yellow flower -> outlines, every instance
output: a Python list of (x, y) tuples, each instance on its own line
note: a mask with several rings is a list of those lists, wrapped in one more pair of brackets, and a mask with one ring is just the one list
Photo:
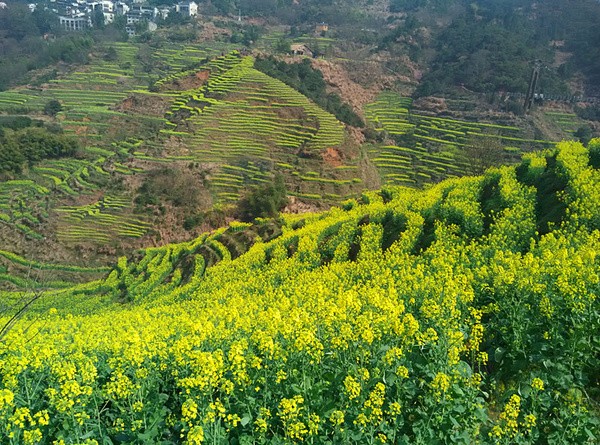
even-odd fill
[(204, 440), (204, 432), (202, 427), (198, 425), (191, 428), (192, 429), (188, 432), (187, 439), (187, 443), (190, 445), (197, 445), (201, 444)]
[(542, 380), (536, 377), (537, 378), (534, 378), (531, 384), (531, 386), (533, 389), (540, 390), (540, 391), (544, 389), (544, 384)]
[(336, 410), (331, 413), (329, 420), (333, 425), (335, 427), (342, 425), (344, 422), (344, 414), (342, 411)]
[(441, 400), (441, 395), (447, 392), (450, 386), (450, 379), (445, 373), (438, 372), (431, 384), (434, 393), (439, 401)]
[(24, 431), (23, 436), (24, 443), (27, 445), (33, 445), (39, 443), (42, 439), (42, 434), (40, 430), (36, 429), (31, 431), (28, 430)]
[(4, 410), (3, 409), (8, 406), (12, 406), (13, 400), (14, 400), (14, 396), (13, 392), (8, 389), (2, 389), (4, 390), (0, 390), (0, 410)]
[(258, 432), (262, 433), (266, 433), (267, 429), (267, 423), (265, 419), (263, 418), (259, 418), (254, 422), (255, 426), (255, 431)]
[(408, 370), (406, 367), (401, 365), (396, 370), (396, 375), (399, 377), (406, 378), (404, 379), (408, 378), (409, 374), (408, 375)]
[(318, 433), (320, 422), (320, 418), (317, 414), (313, 413), (309, 416), (308, 429), (309, 431), (309, 435), (317, 435)]
[(349, 399), (351, 400), (355, 399), (359, 396), (361, 388), (360, 384), (352, 377), (351, 376), (347, 376), (344, 381), (344, 387)]
[(182, 414), (184, 418), (185, 419), (189, 421), (190, 421), (197, 418), (198, 413), (198, 409), (197, 405), (195, 401), (191, 399), (188, 399), (183, 403), (182, 408)]
[(527, 414), (525, 417), (525, 422), (524, 420), (523, 426), (530, 431), (532, 428), (532, 427), (536, 425), (536, 419), (535, 415), (531, 414)]
[(398, 416), (401, 412), (401, 407), (400, 403), (396, 402), (392, 402), (390, 405), (389, 410), (390, 411), (388, 411), (391, 416)]
[(287, 376), (286, 372), (282, 370), (280, 370), (277, 372), (277, 376), (276, 383), (280, 383), (281, 381), (286, 380)]
[(519, 415), (520, 409), (520, 405), (521, 399), (517, 394), (512, 395), (503, 412), (500, 414), (499, 419), (504, 422), (504, 427), (502, 430), (503, 434), (511, 438), (515, 437), (518, 431), (518, 426), (517, 419)]

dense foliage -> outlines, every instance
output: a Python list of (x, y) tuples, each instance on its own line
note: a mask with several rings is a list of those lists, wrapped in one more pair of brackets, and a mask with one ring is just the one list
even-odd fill
[(278, 60), (272, 56), (264, 58), (257, 58), (255, 61), (255, 68), (270, 76), (280, 80), (294, 88), (337, 117), (340, 121), (353, 126), (360, 127), (364, 127), (364, 123), (360, 117), (355, 113), (350, 105), (343, 102), (337, 93), (326, 93), (326, 85), (321, 71), (312, 67), (309, 59), (305, 59), (299, 63), (288, 63)]
[(56, 158), (66, 156), (72, 156), (76, 152), (78, 145), (74, 139), (61, 135), (52, 133), (43, 128), (27, 128), (20, 131), (9, 133), (5, 133), (3, 137), (0, 137), (0, 172), (7, 173), (20, 173), (22, 169), (24, 162), (35, 162), (43, 159)]
[[(448, 94), (448, 87), (463, 85), (478, 92), (505, 91), (519, 91), (525, 93), (534, 61), (541, 60), (543, 68), (538, 91), (543, 93), (562, 94), (569, 92), (567, 82), (577, 70), (586, 74), (592, 86), (598, 88), (598, 53), (600, 34), (597, 24), (600, 19), (600, 9), (597, 2), (589, 0), (579, 0), (567, 3), (559, 0), (548, 0), (541, 3), (530, 0), (511, 0), (507, 1), (479, 0), (475, 2), (445, 2), (437, 0), (395, 0), (390, 3), (390, 11), (400, 13), (410, 11), (407, 18), (388, 32), (383, 32), (378, 43), (378, 49), (389, 49), (393, 54), (405, 53), (424, 68), (425, 74), (417, 91), (417, 95)], [(573, 95), (586, 92), (572, 90)]]
[(273, 218), (277, 216), (280, 211), (284, 208), (288, 201), (284, 177), (281, 175), (277, 175), (274, 181), (259, 187), (256, 187), (244, 196), (238, 202), (238, 211), (240, 215), (240, 219), (247, 222), (252, 221), (256, 218)]
[(145, 250), (132, 262), (123, 257), (106, 279), (47, 295), (29, 315), (29, 320), (11, 331), (0, 346), (0, 424), (8, 443), (190, 443), (341, 443), (582, 444), (595, 442), (600, 435), (596, 407), (600, 369), (598, 252), (600, 248), (599, 140), (593, 140), (588, 150), (578, 143), (561, 143), (558, 148), (526, 156), (520, 166), (487, 170), (484, 176), (449, 180), (423, 191), (395, 187), (369, 193), (322, 214), (284, 216), (283, 233), (267, 242), (258, 238), (247, 253), (233, 256), (232, 236), (253, 228), (240, 222), (187, 243)]
[(575, 111), (577, 115), (583, 119), (594, 121), (600, 121), (600, 107), (596, 106), (588, 106), (586, 107), (575, 107)]
[[(532, 29), (528, 27), (521, 14), (515, 13), (512, 21), (500, 22), (495, 15), (485, 18), (473, 13), (468, 13), (454, 21), (450, 26), (441, 32), (435, 43), (436, 55), (430, 70), (419, 87), (419, 94), (428, 95), (442, 92), (450, 86), (463, 84), (476, 91), (484, 92), (495, 91), (526, 91), (532, 67), (531, 62), (535, 59), (542, 59), (548, 66), (552, 61), (553, 55), (549, 49), (543, 49), (536, 45)], [(563, 87), (558, 81), (556, 74), (550, 70), (545, 70), (540, 79), (540, 91), (549, 91), (560, 93)]]

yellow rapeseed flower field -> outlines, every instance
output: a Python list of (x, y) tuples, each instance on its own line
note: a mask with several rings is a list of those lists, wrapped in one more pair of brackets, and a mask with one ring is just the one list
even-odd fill
[[(369, 193), (320, 214), (282, 216), (283, 234), (268, 242), (258, 240), (247, 253), (233, 259), (221, 241), (227, 228), (186, 243), (146, 250), (136, 263), (122, 257), (106, 279), (46, 295), (0, 343), (0, 444), (217, 443), (221, 444), (356, 443), (432, 444), (436, 443), (571, 444), (595, 443), (599, 439), (597, 405), (600, 364), (598, 253), (600, 249), (600, 139), (586, 147), (565, 141), (558, 148), (526, 157), (520, 166), (491, 169), (483, 177), (448, 180), (422, 191), (396, 187)], [(222, 259), (210, 266), (203, 251)], [(16, 297), (5, 292), (4, 303)]]

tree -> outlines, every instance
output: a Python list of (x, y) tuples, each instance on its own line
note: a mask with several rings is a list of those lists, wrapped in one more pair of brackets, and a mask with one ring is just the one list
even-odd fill
[(57, 100), (50, 100), (45, 104), (43, 112), (47, 115), (51, 116), (55, 116), (58, 112), (62, 111), (62, 107), (61, 103)]
[(290, 41), (286, 39), (281, 38), (276, 42), (275, 47), (276, 51), (282, 53), (288, 54), (291, 52), (291, 48)]
[(0, 139), (0, 173), (20, 173), (22, 169), (22, 164), (26, 161), (32, 163), (43, 159), (73, 156), (76, 152), (78, 146), (75, 140), (66, 136), (52, 133), (43, 128), (26, 128), (26, 129), (6, 135)]
[(487, 135), (485, 136), (472, 136), (465, 144), (456, 158), (458, 162), (464, 164), (465, 170), (472, 175), (482, 175), (488, 168), (503, 164), (506, 160), (506, 156), (504, 148), (499, 139), (492, 136)]
[(53, 32), (59, 28), (59, 23), (58, 16), (54, 13), (48, 10), (39, 7), (32, 13), (31, 17), (38, 29), (41, 34), (44, 34)]
[(578, 138), (581, 143), (585, 145), (592, 139), (592, 131), (590, 126), (588, 125), (582, 125), (574, 134), (574, 136)]
[(118, 55), (116, 49), (112, 46), (111, 45), (108, 49), (106, 54), (104, 58), (107, 61), (117, 61), (118, 59)]
[(239, 216), (242, 221), (249, 222), (253, 221), (256, 217), (271, 218), (276, 217), (279, 211), (283, 209), (288, 202), (287, 197), (287, 193), (283, 176), (277, 173), (273, 182), (254, 189), (241, 199), (238, 203), (238, 208)]
[(0, 141), (0, 173), (20, 173), (22, 170), (22, 165), (25, 160), (24, 156), (20, 150), (14, 139), (1, 138)]
[(22, 40), (28, 36), (39, 36), (40, 32), (29, 9), (26, 4), (20, 4), (16, 2), (11, 2), (10, 7), (4, 8), (0, 8), (0, 28), (3, 32), (3, 37), (14, 39), (18, 41)]
[(92, 17), (92, 23), (94, 28), (103, 29), (105, 26), (105, 19), (103, 11), (100, 9), (95, 9), (93, 14)]

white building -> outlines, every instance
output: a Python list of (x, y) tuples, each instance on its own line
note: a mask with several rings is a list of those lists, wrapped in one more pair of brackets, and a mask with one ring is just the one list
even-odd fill
[(70, 17), (63, 16), (59, 16), (59, 22), (61, 26), (65, 29), (69, 31), (82, 31), (86, 29), (89, 25), (87, 16), (82, 13), (78, 15)]
[(113, 22), (114, 21), (115, 13), (115, 6), (112, 0), (103, 0), (99, 2), (102, 6), (102, 10), (104, 15), (105, 23), (108, 24)]
[(105, 24), (109, 24), (113, 22), (114, 22), (114, 20), (115, 14), (111, 12), (104, 12), (104, 18)]
[(198, 4), (193, 1), (183, 1), (185, 2), (181, 2), (176, 5), (176, 12), (190, 17), (192, 16), (196, 16), (198, 12)]
[(130, 7), (126, 4), (120, 1), (114, 4), (114, 11), (116, 15), (123, 15), (127, 14), (130, 10)]
[(102, 9), (104, 13), (114, 13), (114, 5), (113, 1), (109, 0), (103, 0), (99, 2), (102, 6)]
[[(127, 33), (130, 38), (136, 36), (136, 28), (134, 24), (128, 24), (125, 29)], [(147, 30), (151, 32), (155, 31), (158, 27), (157, 23), (152, 22), (148, 22), (147, 25)]]
[(171, 11), (172, 9), (172, 7), (165, 5), (160, 5), (158, 6), (157, 7), (159, 16), (163, 19), (166, 19)]
[(133, 24), (145, 20), (149, 22), (154, 21), (158, 14), (158, 8), (146, 5), (136, 5), (132, 6), (130, 10), (127, 14), (127, 24)]

